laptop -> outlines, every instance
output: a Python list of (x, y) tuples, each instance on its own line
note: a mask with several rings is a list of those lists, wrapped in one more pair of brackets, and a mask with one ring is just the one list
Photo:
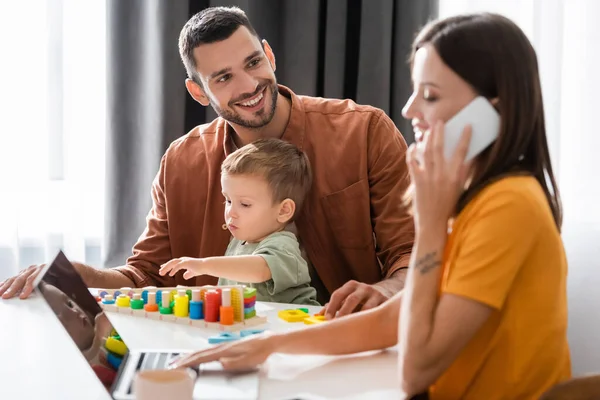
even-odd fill
[[(167, 369), (170, 363), (178, 356), (187, 352), (174, 349), (147, 350), (139, 349), (131, 349), (126, 344), (125, 338), (120, 337), (110, 321), (109, 313), (104, 312), (71, 263), (61, 250), (51, 263), (47, 264), (36, 278), (34, 285), (36, 293), (44, 299), (59, 321), (76, 347), (82, 354), (110, 395), (115, 400), (134, 400), (133, 381), (137, 371), (148, 370)], [(259, 370), (235, 373), (224, 371), (219, 363), (215, 362), (202, 365), (196, 369), (197, 377), (194, 389), (194, 400), (252, 400), (258, 398)], [(113, 343), (122, 342), (124, 351), (118, 354), (106, 350), (107, 337), (112, 338)]]

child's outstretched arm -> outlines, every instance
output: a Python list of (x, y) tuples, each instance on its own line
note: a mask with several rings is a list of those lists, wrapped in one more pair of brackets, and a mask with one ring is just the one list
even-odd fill
[(179, 270), (186, 270), (183, 276), (186, 280), (199, 275), (208, 275), (240, 282), (253, 283), (260, 283), (271, 279), (271, 271), (267, 263), (263, 257), (254, 255), (248, 255), (244, 256), (228, 256), (201, 258), (193, 258), (185, 257), (174, 259), (166, 263), (160, 268), (159, 273), (162, 276), (168, 274), (173, 277)]

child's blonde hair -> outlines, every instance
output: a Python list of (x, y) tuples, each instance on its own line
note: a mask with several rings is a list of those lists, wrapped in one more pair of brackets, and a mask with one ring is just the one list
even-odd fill
[(305, 153), (292, 144), (278, 139), (259, 139), (237, 150), (229, 155), (222, 164), (220, 172), (224, 175), (257, 175), (263, 177), (271, 188), (274, 202), (280, 202), (288, 198), (294, 201), (296, 208), (293, 219), (297, 216), (310, 189), (312, 182), (312, 173), (309, 160)]

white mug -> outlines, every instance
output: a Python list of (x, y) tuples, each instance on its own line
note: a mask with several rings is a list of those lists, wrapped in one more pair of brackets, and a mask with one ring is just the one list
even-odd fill
[(147, 370), (138, 372), (134, 379), (134, 394), (136, 400), (163, 400), (173, 398), (180, 400), (192, 400), (193, 396), (194, 386), (197, 375), (195, 371), (190, 369), (173, 369), (171, 370)]

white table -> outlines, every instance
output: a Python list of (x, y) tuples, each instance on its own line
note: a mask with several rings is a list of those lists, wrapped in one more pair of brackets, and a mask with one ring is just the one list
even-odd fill
[[(11, 399), (110, 400), (108, 394), (47, 305), (38, 295), (28, 299), (0, 300), (0, 399)], [(401, 393), (397, 386), (396, 351), (390, 350), (382, 352), (372, 352), (342, 357), (273, 355), (261, 371), (259, 399), (301, 399), (305, 400), (340, 399), (398, 399)], [(109, 317), (129, 347), (133, 349), (159, 349), (167, 347), (193, 350), (208, 347), (207, 339), (212, 333), (196, 328), (110, 313)], [(280, 320), (277, 316), (277, 311), (291, 306), (272, 303), (257, 303), (257, 313), (267, 316), (269, 321), (267, 328), (274, 331), (283, 331), (304, 328), (304, 324), (293, 324)], [(318, 308), (310, 306), (311, 312), (316, 312)]]

